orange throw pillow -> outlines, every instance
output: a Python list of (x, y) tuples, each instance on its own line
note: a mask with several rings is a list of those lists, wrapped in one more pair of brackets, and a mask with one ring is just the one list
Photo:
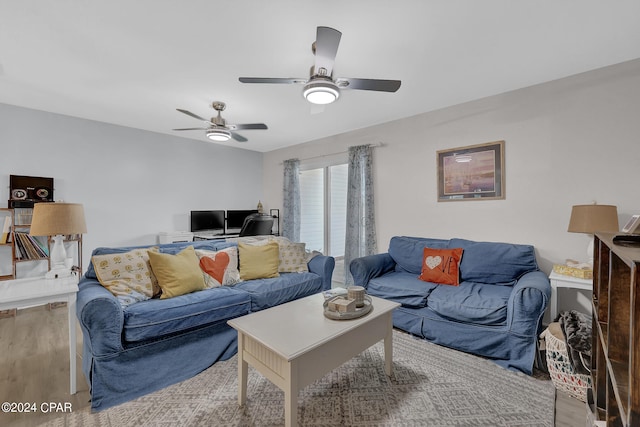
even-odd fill
[(219, 252), (215, 255), (215, 259), (205, 256), (200, 259), (200, 266), (203, 271), (204, 272), (215, 279), (215, 280), (221, 284), (223, 283), (224, 274), (227, 267), (230, 261), (229, 255), (225, 252)]
[(418, 279), (433, 283), (459, 286), (459, 266), (463, 252), (463, 248), (447, 249), (433, 249), (425, 247), (423, 251), (423, 257), (421, 274)]

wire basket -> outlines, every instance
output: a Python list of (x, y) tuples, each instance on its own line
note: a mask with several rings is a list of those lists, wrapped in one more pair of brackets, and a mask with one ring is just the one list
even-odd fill
[[(567, 347), (562, 332), (558, 323), (552, 324), (540, 335), (545, 340), (547, 368), (552, 381), (557, 390), (561, 390), (567, 393), (571, 396), (580, 400), (586, 403), (587, 397), (587, 390), (592, 387), (591, 375), (578, 374), (573, 367), (568, 356)], [(563, 338), (557, 338), (559, 334)], [(555, 335), (551, 330), (555, 330)]]

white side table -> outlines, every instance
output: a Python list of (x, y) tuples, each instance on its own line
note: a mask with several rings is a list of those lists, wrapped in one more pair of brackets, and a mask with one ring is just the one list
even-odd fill
[(0, 281), (0, 310), (18, 309), (57, 302), (66, 302), (68, 311), (69, 343), (70, 373), (70, 394), (76, 394), (76, 326), (75, 319), (76, 295), (78, 291), (78, 276), (74, 273), (71, 277), (56, 279), (48, 279), (41, 277)]
[(557, 297), (558, 299), (558, 288), (569, 288), (592, 291), (593, 287), (592, 279), (583, 279), (570, 276), (562, 275), (552, 271), (549, 276), (551, 287), (551, 291), (550, 311), (551, 321), (555, 320), (558, 314)]

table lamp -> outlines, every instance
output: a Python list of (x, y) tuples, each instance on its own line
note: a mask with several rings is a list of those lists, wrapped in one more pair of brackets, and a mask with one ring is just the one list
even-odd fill
[(593, 251), (594, 247), (593, 236), (594, 232), (619, 232), (619, 227), (618, 222), (617, 207), (612, 205), (604, 205), (593, 204), (589, 205), (576, 205), (572, 207), (572, 211), (568, 228), (568, 232), (584, 233), (591, 235), (590, 243), (587, 248), (588, 262), (593, 263)]
[(30, 231), (30, 235), (35, 236), (52, 236), (54, 243), (50, 253), (50, 271), (44, 276), (47, 278), (59, 278), (71, 276), (71, 269), (65, 265), (66, 253), (63, 240), (65, 235), (80, 234), (87, 232), (84, 214), (83, 204), (52, 202), (41, 202), (34, 205), (33, 213)]

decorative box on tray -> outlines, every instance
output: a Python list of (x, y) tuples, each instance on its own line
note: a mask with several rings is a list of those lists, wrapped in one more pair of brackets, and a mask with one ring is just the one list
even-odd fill
[(342, 296), (336, 296), (328, 301), (328, 309), (332, 311), (340, 312), (341, 313), (354, 312), (356, 308), (356, 301), (353, 299), (346, 298)]
[(325, 300), (324, 305), (324, 313), (325, 317), (335, 320), (344, 320), (355, 319), (363, 316), (370, 312), (372, 308), (372, 303), (371, 298), (367, 295), (364, 296), (364, 303), (362, 307), (356, 307), (356, 299), (349, 298), (345, 295), (339, 295)]

